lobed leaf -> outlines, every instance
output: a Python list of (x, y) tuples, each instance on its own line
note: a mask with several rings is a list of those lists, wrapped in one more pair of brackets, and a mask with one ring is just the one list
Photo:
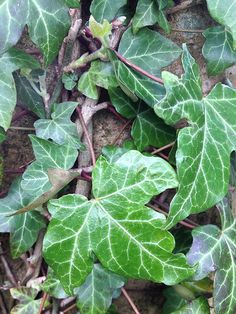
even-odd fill
[(71, 146), (73, 148), (78, 149), (82, 149), (82, 144), (78, 136), (77, 127), (76, 129), (76, 124), (72, 122), (70, 118), (78, 104), (77, 102), (66, 102), (62, 103), (53, 105), (51, 116), (52, 119), (41, 119), (37, 120), (34, 124), (36, 131), (36, 135), (39, 137), (47, 140), (50, 139), (58, 144)]
[(166, 228), (169, 228), (190, 214), (198, 213), (207, 209), (219, 202), (227, 192), (229, 177), (229, 169), (230, 153), (235, 149), (236, 133), (235, 117), (236, 101), (236, 91), (229, 87), (221, 84), (217, 84), (206, 98), (202, 95), (200, 74), (198, 66), (185, 47), (183, 57), (183, 64), (185, 71), (184, 76), (180, 79), (169, 73), (164, 73), (164, 79), (167, 92), (166, 97), (155, 106), (155, 112), (170, 125), (175, 125), (182, 121), (187, 122), (188, 126), (181, 129), (178, 134), (178, 148), (176, 154), (177, 171), (180, 182), (178, 191), (171, 203), (170, 212), (167, 222)]
[(103, 266), (116, 273), (130, 277), (147, 279), (158, 282), (163, 282), (169, 285), (176, 283), (191, 275), (192, 271), (188, 266), (183, 255), (171, 253), (174, 247), (174, 240), (170, 233), (160, 229), (164, 222), (164, 216), (144, 206), (153, 196), (162, 192), (167, 188), (175, 187), (177, 183), (173, 170), (164, 160), (154, 157), (146, 157), (135, 151), (128, 151), (112, 164), (102, 157), (99, 158), (93, 171), (93, 191), (94, 199), (89, 201), (82, 195), (68, 195), (56, 200), (49, 201), (49, 210), (53, 217), (49, 225), (44, 242), (44, 258), (53, 269), (56, 275), (60, 280), (66, 292), (72, 294), (74, 289), (83, 283), (87, 275), (92, 271), (94, 253)]

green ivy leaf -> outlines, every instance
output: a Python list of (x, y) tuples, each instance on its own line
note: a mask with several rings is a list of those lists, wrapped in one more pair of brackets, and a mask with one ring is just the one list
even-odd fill
[(22, 188), (26, 190), (30, 194), (39, 196), (49, 190), (52, 186), (52, 182), (50, 182), (48, 175), (48, 169), (62, 169), (67, 170), (71, 168), (74, 164), (76, 160), (78, 154), (77, 150), (69, 145), (59, 145), (50, 141), (43, 139), (37, 137), (33, 135), (30, 135), (30, 139), (32, 143), (33, 148), (36, 159), (26, 170), (23, 175), (23, 179), (21, 184)]
[(156, 1), (158, 4), (160, 10), (166, 9), (172, 7), (174, 4), (173, 0), (156, 0)]
[(125, 86), (129, 90), (131, 94), (135, 93), (134, 94), (145, 102), (150, 106), (153, 107), (159, 100), (163, 98), (165, 94), (165, 90), (162, 85), (135, 71), (121, 62), (113, 51), (108, 51), (109, 57), (113, 65), (116, 77), (121, 87)]
[(6, 139), (6, 135), (3, 129), (1, 127), (0, 130), (0, 143), (1, 143)]
[(77, 127), (76, 129), (76, 124), (72, 122), (70, 118), (78, 104), (77, 102), (63, 102), (65, 103), (55, 104), (53, 106), (51, 115), (51, 119), (41, 119), (37, 120), (34, 124), (36, 131), (36, 135), (41, 138), (46, 139), (51, 139), (58, 144), (67, 145), (77, 149), (82, 149), (82, 144), (78, 136)]
[(62, 81), (64, 85), (65, 89), (70, 90), (71, 90), (76, 86), (78, 78), (78, 74), (75, 72), (71, 73), (63, 73), (62, 77)]
[[(14, 77), (17, 94), (17, 100), (21, 105), (21, 106), (25, 107), (35, 113), (38, 117), (43, 118), (45, 118), (45, 108), (44, 103), (42, 98), (32, 87), (29, 82), (25, 77), (20, 75), (19, 73), (14, 73)], [(37, 87), (39, 87), (37, 83)]]
[(236, 61), (236, 53), (233, 49), (233, 39), (231, 33), (224, 27), (220, 26), (216, 26), (208, 29), (203, 33), (206, 39), (202, 52), (204, 57), (207, 61), (207, 70), (210, 75), (217, 75), (223, 72), (227, 68), (233, 65)]
[(19, 287), (21, 288), (12, 288), (11, 287), (10, 292), (13, 298), (18, 300), (20, 304), (15, 305), (11, 310), (11, 314), (20, 314), (37, 313), (39, 312), (42, 299), (39, 299), (35, 300), (36, 297), (38, 293), (38, 290), (33, 288)]
[(92, 15), (98, 22), (102, 22), (105, 19), (109, 20), (107, 21), (111, 21), (115, 18), (116, 14), (120, 8), (124, 6), (127, 2), (127, 0), (118, 0), (114, 1), (110, 0), (93, 0), (90, 7), (90, 11)]
[(1, 31), (0, 36), (2, 39), (0, 45), (0, 53), (5, 52), (7, 49), (16, 44), (20, 37), (26, 23), (29, 28), (29, 33), (31, 38), (38, 47), (40, 48), (44, 55), (45, 66), (46, 65), (50, 64), (58, 52), (60, 45), (70, 26), (70, 21), (68, 13), (68, 9), (61, 0), (51, 0), (50, 2), (43, 0), (30, 0), (26, 1), (20, 0), (5, 0), (0, 7), (0, 27)]
[(68, 296), (65, 292), (60, 282), (55, 276), (51, 268), (50, 270), (50, 267), (47, 275), (47, 279), (40, 285), (40, 287), (43, 291), (47, 293), (51, 296), (58, 299), (63, 299), (68, 297)]
[(152, 108), (142, 112), (138, 114), (133, 124), (131, 134), (137, 147), (141, 152), (145, 147), (152, 146), (157, 147), (161, 147), (168, 144), (172, 142), (176, 139), (175, 130), (166, 125), (160, 118), (157, 118)]
[(172, 74), (165, 72), (163, 77), (167, 91), (166, 97), (155, 106), (155, 112), (164, 119), (167, 124), (174, 125), (186, 120), (189, 126), (181, 129), (178, 134), (178, 148), (176, 154), (177, 171), (180, 182), (178, 192), (172, 201), (166, 227), (168, 228), (174, 225), (179, 221), (185, 218), (190, 214), (202, 212), (219, 202), (226, 193), (228, 187), (230, 162), (230, 154), (235, 148), (236, 135), (235, 114), (235, 110), (236, 104), (234, 100), (236, 96), (236, 91), (222, 84), (217, 84), (207, 97), (203, 97), (201, 87), (201, 83), (199, 67), (189, 53), (185, 45), (184, 49), (183, 62), (185, 73), (181, 79)]
[(179, 309), (179, 310), (172, 312), (172, 314), (197, 314), (195, 313), (202, 314), (210, 314), (210, 309), (207, 301), (204, 297), (200, 297), (190, 302)]
[(140, 101), (135, 103), (118, 88), (109, 89), (109, 94), (111, 101), (113, 105), (120, 114), (129, 119), (135, 119), (132, 126), (131, 134), (134, 140), (136, 147), (141, 151), (146, 147), (151, 145), (155, 147), (160, 147), (170, 143), (175, 140), (175, 130), (164, 123), (163, 120), (157, 117), (152, 109)]
[(193, 278), (197, 280), (204, 278), (211, 272), (215, 271), (214, 284), (214, 294), (213, 292), (215, 310), (217, 314), (225, 313), (227, 314), (236, 312), (236, 301), (235, 297), (236, 293), (236, 284), (235, 279), (236, 267), (235, 263), (236, 245), (235, 241), (236, 237), (236, 223), (226, 198), (217, 206), (221, 216), (222, 229), (220, 230), (216, 225), (208, 225), (194, 229), (192, 233), (193, 237), (193, 243), (188, 255), (189, 262), (197, 266), (196, 272)]
[(170, 287), (164, 290), (163, 294), (166, 299), (166, 300), (163, 306), (163, 314), (171, 314), (180, 309), (185, 305), (187, 304), (187, 301), (180, 296), (173, 287)]
[(17, 178), (13, 183), (8, 194), (5, 198), (0, 199), (0, 205), (1, 209), (0, 216), (0, 232), (11, 232), (10, 241), (11, 253), (14, 258), (18, 257), (28, 250), (36, 242), (38, 235), (39, 231), (45, 226), (45, 221), (38, 211), (33, 211), (22, 215), (12, 216), (8, 216), (26, 205), (34, 199), (34, 196), (28, 194), (25, 190), (21, 188), (20, 183), (20, 178)]
[(119, 53), (123, 55), (127, 59), (149, 73), (154, 75), (159, 76), (161, 68), (165, 67), (169, 65), (180, 56), (181, 49), (171, 41), (164, 37), (158, 33), (147, 28), (141, 29), (137, 34), (133, 34), (130, 27), (123, 35), (119, 47)]
[(234, 13), (236, 9), (236, 0), (223, 0), (219, 1), (211, 0), (207, 0), (207, 3), (208, 9), (211, 15), (216, 21), (225, 26), (231, 31), (233, 39), (233, 48), (236, 49), (236, 32), (235, 15)]
[(70, 8), (80, 8), (80, 0), (64, 0), (65, 4)]
[(134, 33), (138, 33), (139, 29), (144, 27), (153, 25), (157, 23), (159, 24), (161, 28), (168, 32), (170, 31), (170, 28), (163, 12), (161, 8), (167, 4), (162, 4), (164, 3), (158, 5), (157, 1), (155, 0), (139, 0), (137, 5), (135, 14), (133, 18), (132, 28), (133, 28)]
[(92, 271), (87, 277), (85, 282), (80, 287), (76, 289), (76, 294), (78, 298), (77, 305), (80, 310), (81, 314), (93, 313), (96, 314), (106, 314), (108, 309), (111, 304), (114, 292), (118, 292), (125, 282), (124, 278), (105, 269), (99, 264), (94, 264)]
[(96, 85), (103, 88), (106, 89), (119, 86), (113, 69), (112, 63), (108, 62), (103, 62), (98, 60), (91, 63), (90, 69), (81, 76), (79, 81), (78, 84), (78, 90), (86, 96), (93, 99), (98, 99), (99, 96), (98, 93)]
[(68, 195), (56, 200), (49, 201), (49, 210), (52, 216), (44, 241), (43, 255), (45, 259), (60, 280), (66, 292), (72, 294), (74, 288), (82, 284), (93, 268), (93, 252), (103, 266), (116, 273), (134, 278), (141, 278), (159, 282), (163, 282), (169, 285), (176, 283), (191, 275), (193, 271), (187, 264), (184, 255), (180, 254), (175, 255), (171, 253), (174, 247), (174, 239), (170, 233), (160, 229), (164, 222), (164, 216), (144, 206), (153, 196), (168, 188), (175, 187), (177, 183), (173, 169), (162, 159), (155, 157), (146, 157), (136, 151), (129, 151), (113, 163), (109, 163), (103, 156), (99, 158), (93, 171), (93, 191), (94, 199), (88, 201), (83, 195)]
[(15, 108), (16, 102), (16, 90), (14, 80), (11, 72), (18, 70), (20, 68), (26, 68), (35, 69), (40, 67), (38, 61), (31, 56), (19, 50), (12, 48), (7, 52), (0, 57), (0, 104), (1, 102), (0, 111), (0, 127), (4, 128), (6, 131), (10, 125), (13, 112)]

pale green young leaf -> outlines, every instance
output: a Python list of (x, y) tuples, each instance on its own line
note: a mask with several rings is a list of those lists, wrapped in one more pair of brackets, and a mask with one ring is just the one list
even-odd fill
[(208, 300), (203, 297), (200, 297), (188, 303), (179, 309), (179, 310), (172, 312), (172, 314), (210, 314), (210, 309), (207, 301)]
[(102, 23), (97, 22), (91, 14), (89, 21), (89, 28), (93, 36), (93, 37), (98, 38), (103, 42), (104, 39), (109, 38), (107, 37), (111, 34), (112, 28), (112, 24), (107, 21), (109, 20), (105, 19), (102, 22)]
[(188, 126), (181, 129), (178, 133), (178, 148), (176, 154), (177, 173), (180, 180), (179, 188), (170, 206), (170, 212), (166, 227), (169, 228), (188, 216), (188, 215), (201, 212), (211, 207), (221, 200), (226, 193), (228, 186), (230, 153), (236, 148), (235, 144), (236, 140), (236, 110), (236, 91), (229, 87), (218, 83), (207, 96), (203, 97), (201, 86), (200, 72), (198, 66), (185, 47), (183, 57), (183, 64), (185, 73), (181, 79), (169, 74), (164, 73), (164, 81), (166, 81), (167, 96), (155, 106), (155, 111), (157, 115), (164, 119), (167, 124), (172, 125), (177, 125), (181, 122), (185, 122)]
[(38, 290), (31, 287), (29, 288), (23, 287), (19, 287), (21, 288), (11, 288), (10, 290), (11, 296), (15, 299), (19, 301), (20, 302), (11, 309), (11, 314), (21, 314), (38, 313), (40, 309), (40, 305), (42, 301), (43, 300), (39, 299), (35, 300), (36, 297), (38, 293)]
[(80, 287), (76, 289), (77, 301), (77, 305), (80, 310), (81, 314), (86, 314), (90, 313), (97, 314), (106, 314), (108, 309), (110, 306), (113, 298), (113, 294), (123, 286), (125, 282), (124, 278), (103, 268), (100, 264), (94, 264), (92, 271), (88, 276), (85, 281)]
[(10, 125), (12, 117), (13, 112), (15, 108), (16, 102), (16, 89), (14, 80), (12, 74), (12, 72), (20, 68), (26, 68), (35, 69), (40, 67), (39, 62), (31, 56), (28, 55), (22, 51), (16, 49), (12, 48), (0, 57), (0, 126), (6, 131)]
[(78, 151), (74, 148), (69, 145), (60, 145), (44, 139), (31, 135), (30, 138), (33, 148), (36, 159), (26, 170), (23, 175), (23, 179), (21, 183), (22, 188), (26, 190), (30, 194), (39, 196), (46, 192), (52, 187), (52, 183), (48, 176), (48, 169), (60, 169), (67, 170), (71, 168), (74, 164), (78, 155)]
[(63, 102), (65, 103), (55, 104), (53, 106), (51, 115), (51, 119), (41, 119), (37, 120), (34, 124), (36, 131), (36, 135), (41, 138), (46, 139), (50, 139), (58, 144), (67, 145), (77, 149), (82, 149), (82, 144), (79, 138), (76, 126), (76, 124), (72, 122), (70, 118), (78, 104), (77, 102)]
[(203, 33), (206, 39), (202, 50), (204, 58), (207, 60), (207, 70), (210, 75), (217, 75), (221, 73), (226, 69), (231, 66), (236, 62), (236, 51), (233, 50), (233, 39), (231, 33), (224, 27), (220, 26), (216, 26), (208, 29)]
[(115, 18), (116, 14), (120, 8), (124, 6), (127, 2), (127, 0), (115, 0), (117, 1), (109, 0), (93, 0), (90, 7), (90, 11), (92, 15), (98, 22), (102, 22), (105, 19), (109, 20), (107, 21), (111, 21)]
[(233, 48), (236, 49), (236, 25), (235, 20), (236, 0), (207, 0), (207, 3), (208, 9), (211, 15), (216, 21), (225, 26), (229, 29), (232, 35), (233, 39)]
[(119, 47), (119, 53), (131, 62), (135, 64), (144, 70), (154, 75), (159, 76), (162, 68), (169, 65), (180, 56), (181, 49), (171, 41), (164, 37), (158, 33), (147, 28), (141, 29), (137, 34), (133, 34), (130, 27), (123, 35)]
[(0, 199), (0, 205), (1, 209), (0, 216), (0, 232), (10, 232), (10, 244), (12, 256), (15, 258), (18, 257), (28, 250), (34, 244), (37, 239), (39, 231), (45, 226), (45, 221), (38, 211), (32, 211), (28, 213), (21, 215), (13, 216), (9, 216), (21, 208), (27, 205), (34, 200), (34, 196), (28, 194), (25, 190), (21, 188), (20, 183), (21, 178), (17, 178), (13, 183), (8, 194), (5, 198)]
[(153, 196), (160, 193), (166, 189), (175, 187), (177, 183), (174, 171), (164, 160), (156, 157), (147, 157), (136, 151), (128, 151), (113, 163), (109, 163), (103, 156), (98, 159), (92, 174), (93, 180), (93, 191), (94, 199), (90, 200), (81, 195), (68, 195), (56, 200), (49, 201), (49, 210), (52, 216), (44, 241), (44, 246), (43, 250), (45, 259), (60, 280), (66, 292), (72, 294), (75, 287), (81, 285), (93, 268), (93, 253), (102, 265), (115, 273), (133, 278), (140, 278), (164, 283), (171, 285), (176, 283), (191, 275), (193, 271), (187, 264), (184, 255), (171, 253), (174, 247), (174, 239), (170, 233), (161, 229), (165, 220), (164, 216), (145, 206)]
[(117, 80), (119, 81), (120, 85), (124, 86), (133, 94), (134, 94), (145, 102), (152, 107), (165, 95), (165, 91), (164, 86), (160, 84), (141, 74), (135, 71), (121, 62), (113, 51), (108, 51), (109, 57), (113, 65)]
[(192, 265), (196, 265), (196, 272), (193, 279), (198, 280), (204, 278), (211, 272), (215, 272), (214, 283), (214, 290), (213, 294), (215, 311), (218, 314), (222, 313), (227, 314), (234, 313), (236, 310), (236, 282), (235, 278), (236, 268), (235, 260), (236, 250), (236, 222), (233, 216), (226, 197), (218, 206), (221, 218), (221, 229), (214, 225), (208, 225), (194, 229), (192, 233), (193, 237), (193, 243), (188, 255), (188, 260)]

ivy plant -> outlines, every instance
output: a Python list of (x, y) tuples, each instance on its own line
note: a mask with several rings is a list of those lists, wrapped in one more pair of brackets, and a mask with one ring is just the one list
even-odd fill
[[(129, 280), (146, 280), (154, 283), (166, 300), (159, 305), (164, 313), (234, 314), (236, 310), (236, 266), (235, 201), (236, 85), (225, 76), (236, 63), (236, 1), (205, 1), (204, 9), (214, 19), (205, 30), (189, 30), (198, 34), (204, 41), (201, 52), (204, 67), (194, 58), (196, 54), (190, 42), (183, 43), (173, 39), (172, 32), (189, 33), (188, 29), (175, 29), (171, 15), (190, 8), (195, 11), (199, 1), (145, 0), (128, 1), (94, 0), (89, 1), (69, 0), (6, 0), (0, 3), (0, 149), (0, 232), (9, 234), (9, 240), (0, 245), (2, 267), (6, 272), (4, 287), (15, 301), (5, 305), (5, 301), (0, 303), (2, 313), (65, 313), (71, 310), (85, 314), (122, 313), (112, 301), (122, 294), (136, 313), (141, 313), (129, 293)], [(20, 135), (19, 154), (26, 155), (27, 162), (19, 165), (17, 159), (8, 170), (8, 149), (16, 134), (29, 132), (27, 148)], [(214, 85), (207, 93), (203, 87), (207, 68), (208, 77), (214, 76)], [(19, 275), (12, 265), (16, 258), (25, 262)], [(108, 127), (113, 138), (101, 134)], [(105, 145), (97, 145), (98, 139), (103, 143), (105, 137)], [(28, 150), (35, 156), (29, 160)]]

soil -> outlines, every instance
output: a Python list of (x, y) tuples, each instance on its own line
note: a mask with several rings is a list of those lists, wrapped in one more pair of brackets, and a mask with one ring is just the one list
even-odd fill
[[(34, 157), (28, 136), (29, 132), (13, 130), (7, 131), (7, 139), (2, 145), (1, 150), (4, 160), (5, 175), (2, 187), (2, 191), (7, 190), (14, 178), (20, 174), (11, 173), (11, 169), (17, 169), (33, 160)], [(117, 119), (114, 115), (106, 110), (98, 112), (94, 117), (93, 124), (93, 140), (96, 157), (100, 154), (102, 147), (109, 144), (113, 144), (118, 135), (119, 137), (116, 143), (121, 145), (122, 141), (130, 137), (129, 127), (120, 135), (120, 131), (124, 124), (122, 120)], [(150, 282), (130, 280), (126, 286), (127, 291), (142, 314), (156, 314), (160, 313), (164, 299), (162, 295), (162, 286)], [(221, 76), (212, 78), (207, 76), (206, 65), (201, 52), (202, 46), (204, 42), (204, 36), (200, 33), (189, 33), (180, 31), (172, 31), (168, 37), (180, 46), (184, 43), (187, 42), (191, 52), (196, 59), (200, 66), (203, 82), (203, 90), (205, 94), (219, 81), (223, 80), (225, 76)], [(215, 24), (208, 14), (205, 5), (199, 5), (189, 9), (177, 12), (168, 18), (173, 29), (188, 29), (205, 29)], [(22, 274), (25, 270), (25, 263), (20, 259), (13, 261), (10, 256), (8, 249), (8, 235), (1, 235), (0, 241), (5, 244), (3, 248), (7, 253), (7, 259), (18, 279), (22, 279)], [(133, 311), (122, 294), (118, 299), (114, 301), (118, 309), (118, 313), (125, 314), (133, 313)], [(14, 123), (14, 126), (32, 127), (35, 119), (32, 115), (25, 115), (23, 118)], [(180, 58), (166, 69), (179, 76), (181, 75), (183, 71)], [(199, 222), (204, 223), (217, 219), (207, 214), (198, 216)], [(6, 304), (11, 305), (13, 301), (9, 297), (8, 292), (1, 292), (0, 297), (4, 298)], [(0, 261), (0, 285), (3, 285), (4, 281), (7, 280)], [(16, 113), (21, 109), (17, 106)], [(214, 211), (211, 215), (214, 215)]]

